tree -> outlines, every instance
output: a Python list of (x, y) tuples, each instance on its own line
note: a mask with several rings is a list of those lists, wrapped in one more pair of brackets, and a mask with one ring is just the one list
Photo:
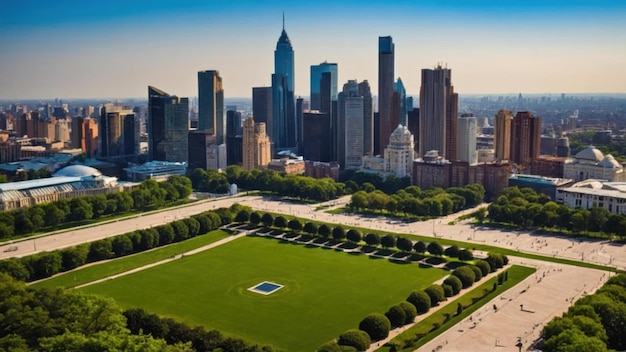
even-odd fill
[(391, 324), (388, 318), (380, 313), (374, 313), (369, 315), (362, 320), (359, 325), (359, 329), (364, 331), (370, 336), (371, 340), (377, 341), (383, 339), (387, 337), (391, 328)]
[(367, 244), (368, 245), (374, 247), (379, 245), (380, 243), (380, 237), (378, 234), (372, 233), (368, 233), (364, 238), (364, 239)]
[(428, 244), (427, 249), (430, 254), (437, 256), (441, 256), (443, 253), (443, 248), (438, 242), (434, 241)]
[(424, 253), (426, 250), (426, 244), (422, 241), (417, 241), (413, 246), (414, 251), (418, 253)]
[(309, 234), (312, 235), (313, 235), (317, 234), (318, 230), (318, 228), (316, 224), (312, 222), (307, 222), (304, 226), (304, 231)]
[(260, 222), (261, 224), (261, 216), (258, 212), (254, 211), (250, 214), (249, 222), (254, 226), (257, 226)]
[(491, 272), (495, 272), (498, 269), (502, 268), (504, 264), (504, 260), (502, 255), (498, 253), (492, 253), (490, 252), (485, 260), (489, 263), (491, 270)]
[(274, 224), (274, 219), (273, 215), (269, 213), (264, 213), (261, 219), (261, 221), (265, 227), (272, 227)]
[(398, 249), (399, 249), (406, 252), (411, 252), (413, 247), (413, 244), (411, 240), (407, 238), (403, 237), (398, 237), (396, 245)]
[(400, 305), (398, 305), (391, 307), (385, 314), (385, 315), (389, 320), (390, 322), (392, 327), (399, 327), (404, 325), (406, 320), (406, 314), (404, 310)]
[(32, 279), (37, 279), (46, 278), (51, 276), (57, 273), (61, 270), (62, 264), (62, 260), (60, 252), (56, 251), (52, 252), (45, 252), (34, 255), (31, 263), (33, 272)]
[(587, 337), (584, 333), (577, 329), (570, 329), (564, 331), (558, 335), (552, 337), (545, 341), (542, 351), (551, 352), (561, 351), (566, 352), (584, 351), (595, 352), (603, 352), (608, 351), (607, 347), (598, 337)]
[(250, 218), (250, 210), (248, 209), (242, 209), (238, 211), (235, 217), (235, 221), (241, 223), (248, 222)]
[(171, 223), (173, 231), (174, 231), (174, 241), (178, 242), (186, 239), (190, 237), (189, 233), (189, 229), (186, 224), (184, 220), (178, 220)]
[(196, 219), (192, 217), (193, 218), (187, 218), (183, 220), (189, 231), (189, 235), (190, 237), (194, 237), (200, 234), (200, 225), (199, 223)]
[[(461, 281), (457, 276), (451, 275), (449, 277), (445, 279), (443, 283), (446, 285), (450, 286), (452, 290), (452, 295), (455, 295), (459, 293), (463, 286), (463, 285)], [(445, 286), (444, 289), (445, 291)]]
[(349, 241), (355, 243), (355, 244), (360, 242), (362, 238), (362, 234), (358, 230), (354, 229), (350, 229), (347, 233), (347, 236), (346, 236)]
[[(482, 270), (478, 267), (474, 265), (468, 265), (469, 268), (474, 272), (475, 276), (474, 282), (477, 282), (482, 279), (483, 275), (482, 274)], [(505, 275), (506, 277), (506, 273), (505, 271)]]
[(90, 219), (93, 217), (92, 205), (86, 201), (83, 197), (79, 197), (70, 199), (70, 207), (71, 211), (68, 216), (68, 220), (73, 221), (80, 221)]
[(405, 323), (406, 324), (408, 324), (413, 323), (417, 315), (417, 311), (414, 305), (406, 301), (402, 301), (399, 305), (404, 311), (406, 316)]
[(418, 314), (423, 314), (429, 311), (431, 307), (431, 301), (429, 295), (425, 292), (421, 290), (417, 290), (412, 292), (406, 300), (410, 303), (414, 305), (416, 309)]
[(358, 210), (366, 209), (368, 206), (368, 202), (367, 193), (364, 191), (358, 191), (351, 196), (351, 201), (350, 205)]
[(338, 339), (337, 344), (341, 346), (350, 346), (354, 347), (358, 351), (364, 351), (368, 349), (371, 343), (370, 337), (365, 331), (353, 329), (345, 332), (340, 335)]
[(332, 233), (334, 239), (337, 240), (341, 240), (345, 238), (346, 236), (345, 230), (340, 226), (337, 226), (333, 228)]
[(288, 226), (292, 231), (296, 233), (302, 230), (302, 224), (299, 220), (295, 219), (289, 220), (288, 225)]
[(444, 254), (449, 257), (458, 257), (460, 249), (459, 248), (457, 245), (451, 245), (444, 250)]
[(157, 226), (156, 229), (159, 235), (159, 242), (157, 242), (161, 245), (164, 245), (172, 243), (175, 237), (174, 229), (173, 229), (172, 225), (168, 223), (169, 224), (165, 224)]
[(445, 292), (442, 286), (441, 285), (433, 284), (424, 290), (425, 293), (430, 297), (431, 305), (434, 306), (438, 305), (438, 303), (446, 300)]
[(286, 228), (288, 223), (286, 219), (282, 216), (277, 216), (274, 221), (274, 225), (279, 228), (282, 229)]
[(323, 224), (318, 228), (318, 232), (322, 237), (327, 238), (330, 236), (331, 231), (329, 227), (325, 224)]
[(101, 239), (103, 240), (98, 240), (91, 243), (89, 248), (88, 261), (93, 262), (102, 260), (110, 258), (112, 253), (112, 244), (110, 239)]
[(464, 250), (460, 250), (458, 254), (458, 259), (462, 261), (469, 261), (474, 259), (473, 252), (469, 249), (462, 249)]
[(477, 260), (474, 265), (478, 267), (481, 271), (481, 273), (483, 277), (487, 276), (490, 272), (492, 272), (490, 264), (487, 261), (483, 260)]
[(74, 247), (66, 248), (61, 250), (62, 266), (62, 271), (67, 271), (81, 266), (86, 263), (89, 250), (89, 244), (83, 244)]
[(473, 285), (473, 284), (475, 280), (475, 274), (473, 270), (468, 266), (462, 266), (455, 269), (452, 273), (452, 274), (460, 279), (462, 284), (463, 288), (467, 288)]
[(113, 238), (111, 242), (112, 251), (114, 252), (116, 257), (120, 257), (126, 255), (131, 254), (133, 250), (133, 245), (131, 239), (125, 233), (124, 235), (120, 235)]
[(386, 234), (388, 235), (384, 235), (381, 239), (381, 245), (385, 248), (392, 248), (396, 246), (396, 236), (391, 234)]

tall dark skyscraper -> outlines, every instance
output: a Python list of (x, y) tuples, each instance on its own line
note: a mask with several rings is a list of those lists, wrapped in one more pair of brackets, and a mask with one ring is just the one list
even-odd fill
[(187, 161), (188, 155), (189, 109), (189, 105), (188, 98), (179, 98), (149, 85), (148, 90), (149, 101), (147, 126), (148, 132), (148, 140), (149, 160), (178, 162)]
[(274, 53), (275, 65), (275, 69), (272, 75), (273, 122), (272, 130), (270, 132), (270, 137), (277, 151), (289, 149), (294, 151), (298, 142), (296, 137), (297, 133), (294, 93), (294, 52), (289, 38), (284, 27), (284, 16), (283, 19), (283, 28)]
[(330, 73), (329, 88), (330, 86), (330, 100), (337, 100), (338, 89), (337, 85), (338, 79), (338, 68), (336, 63), (324, 62), (318, 65), (312, 65), (310, 68), (310, 95), (311, 103), (310, 110), (318, 110), (324, 113), (322, 106), (322, 99), (320, 96), (322, 92), (323, 88), (321, 83), (323, 78), (323, 73)]
[(376, 136), (375, 154), (381, 154), (389, 142), (389, 137), (399, 122), (394, 123), (392, 106), (393, 102), (394, 84), (394, 44), (391, 36), (379, 37), (378, 96), (378, 102), (379, 122), (377, 127)]
[(538, 158), (540, 153), (541, 133), (541, 120), (539, 117), (535, 117), (531, 112), (525, 111), (518, 111), (512, 121), (511, 128), (511, 134), (510, 143), (511, 141), (510, 157), (513, 162), (520, 165), (527, 165), (534, 159)]
[(208, 71), (202, 71), (198, 72), (198, 130), (205, 131), (209, 131), (216, 136), (216, 144), (223, 144), (226, 133), (226, 129), (224, 103), (224, 92), (222, 84), (222, 79), (219, 74), (219, 71), (210, 70)]
[(139, 152), (139, 130), (137, 121), (135, 119), (135, 114), (127, 107), (116, 106), (112, 104), (105, 104), (101, 109), (99, 123), (99, 138), (98, 142), (99, 146), (98, 151), (100, 157), (113, 159), (131, 157), (135, 155)]
[(418, 156), (424, 157), (425, 153), (431, 150), (437, 150), (441, 157), (452, 160), (456, 159), (456, 138), (458, 106), (458, 94), (454, 93), (454, 89), (451, 83), (451, 70), (439, 65), (433, 69), (422, 69), (422, 76), (420, 93), (419, 124), (419, 145)]

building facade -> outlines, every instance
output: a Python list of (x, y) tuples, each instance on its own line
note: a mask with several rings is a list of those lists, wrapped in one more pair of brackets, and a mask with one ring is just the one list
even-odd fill
[(518, 165), (528, 165), (540, 155), (541, 129), (541, 119), (535, 116), (531, 113), (527, 111), (518, 111), (512, 121), (511, 128), (511, 137), (510, 160)]
[(149, 85), (148, 90), (148, 120), (147, 124), (148, 136), (148, 161), (184, 162), (188, 161), (189, 108), (189, 103), (188, 98), (181, 98), (169, 95), (163, 91)]
[(284, 28), (284, 18), (283, 20), (283, 28), (274, 53), (274, 74), (272, 74), (272, 80), (273, 120), (272, 129), (270, 133), (270, 138), (273, 142), (277, 151), (288, 150), (295, 150), (299, 141), (296, 140), (297, 133), (294, 90), (295, 85), (294, 68), (294, 51), (290, 40)]
[(495, 160), (506, 161), (510, 160), (511, 142), (511, 130), (513, 115), (511, 111), (502, 109), (495, 116), (494, 138)]
[(594, 207), (601, 207), (607, 209), (609, 213), (615, 214), (626, 215), (626, 183), (622, 182), (612, 182), (590, 179), (573, 184), (571, 187), (559, 188), (557, 191), (557, 197), (559, 201), (573, 209), (579, 207), (586, 209), (590, 209)]
[(390, 137), (389, 144), (385, 149), (384, 154), (385, 171), (393, 174), (398, 178), (411, 176), (413, 170), (414, 152), (413, 137), (412, 135), (406, 126), (399, 125), (393, 132)]
[(563, 166), (563, 177), (577, 181), (583, 181), (589, 179), (605, 180), (611, 182), (622, 182), (626, 181), (626, 174), (623, 167), (612, 155), (608, 154), (605, 157), (602, 152), (591, 145), (576, 154), (574, 158), (566, 160)]
[(395, 73), (395, 46), (391, 36), (379, 37), (378, 56), (378, 108), (379, 118), (375, 139), (374, 153), (378, 154), (382, 154), (384, 149), (389, 143), (389, 138), (393, 130), (401, 121), (394, 121), (393, 106), (393, 100)]
[(477, 163), (477, 120), (472, 114), (462, 114), (457, 121), (458, 125), (457, 130), (457, 151), (456, 160), (467, 162), (471, 164)]
[(451, 70), (438, 65), (433, 69), (423, 69), (420, 93), (419, 128), (419, 156), (424, 156), (428, 151), (437, 150), (440, 156), (446, 159), (456, 159), (456, 150), (458, 102), (458, 94), (454, 93), (454, 89), (451, 82)]
[(266, 167), (269, 163), (271, 159), (271, 150), (270, 141), (266, 131), (266, 127), (265, 123), (257, 123), (251, 118), (249, 118), (245, 120), (244, 119), (243, 132), (242, 164), (244, 169), (249, 170)]
[(219, 71), (211, 70), (198, 72), (198, 130), (206, 131), (210, 131), (216, 136), (217, 144), (223, 144), (226, 134), (226, 128), (224, 104), (224, 93), (221, 76), (219, 75)]
[(329, 112), (322, 109), (322, 101), (329, 98), (321, 99), (323, 73), (329, 73), (327, 78), (328, 94), (331, 101), (337, 99), (338, 89), (338, 68), (336, 63), (329, 63), (325, 61), (317, 65), (311, 65), (310, 70), (310, 110), (317, 110), (321, 112)]

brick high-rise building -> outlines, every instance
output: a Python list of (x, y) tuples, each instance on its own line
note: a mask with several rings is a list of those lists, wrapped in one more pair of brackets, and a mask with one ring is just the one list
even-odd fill
[(511, 143), (511, 127), (513, 119), (512, 111), (501, 109), (495, 116), (494, 139), (495, 158), (499, 161), (505, 161), (510, 159)]
[(541, 118), (533, 116), (533, 114), (527, 111), (519, 111), (512, 120), (511, 131), (511, 147), (510, 151), (511, 161), (519, 165), (528, 165), (540, 155), (541, 129)]

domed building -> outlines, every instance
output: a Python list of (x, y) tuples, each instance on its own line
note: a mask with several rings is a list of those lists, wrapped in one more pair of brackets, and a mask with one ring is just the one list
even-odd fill
[(391, 135), (389, 140), (389, 144), (384, 152), (384, 158), (385, 172), (393, 173), (397, 177), (410, 177), (412, 174), (414, 155), (414, 141), (413, 136), (406, 126), (398, 125)]
[(573, 159), (570, 159), (565, 162), (563, 172), (563, 178), (570, 179), (577, 181), (581, 181), (591, 179), (605, 180), (611, 182), (617, 182), (626, 181), (626, 175), (622, 166), (613, 156), (609, 154), (605, 156), (602, 152), (593, 146), (589, 146), (576, 154)]
[(4, 211), (33, 205), (43, 203), (53, 202), (62, 199), (84, 196), (101, 195), (120, 191), (122, 187), (118, 186), (116, 177), (105, 176), (98, 170), (94, 168), (82, 165), (71, 165), (57, 171), (52, 177), (48, 178), (6, 183), (0, 184), (0, 210)]

